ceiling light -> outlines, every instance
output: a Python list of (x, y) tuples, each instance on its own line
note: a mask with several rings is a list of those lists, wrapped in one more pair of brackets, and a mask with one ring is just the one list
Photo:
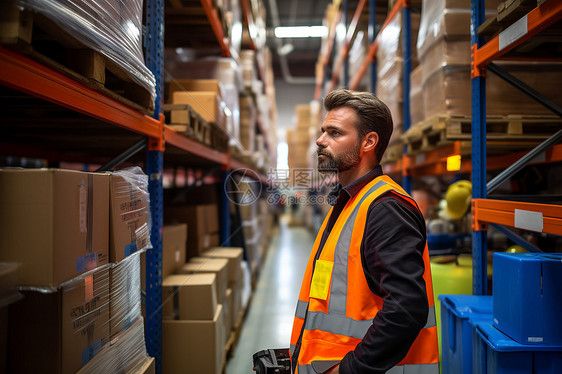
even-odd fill
[(275, 37), (280, 38), (299, 38), (318, 37), (322, 38), (328, 36), (328, 28), (325, 26), (295, 26), (291, 27), (275, 27)]

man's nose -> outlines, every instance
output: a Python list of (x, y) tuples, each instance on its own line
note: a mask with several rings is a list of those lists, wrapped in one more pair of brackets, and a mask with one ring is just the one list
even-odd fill
[(318, 147), (326, 148), (326, 133), (324, 132), (317, 138), (316, 143)]

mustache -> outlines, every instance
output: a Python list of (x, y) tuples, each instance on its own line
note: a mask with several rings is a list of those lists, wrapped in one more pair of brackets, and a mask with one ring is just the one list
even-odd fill
[(323, 155), (327, 156), (331, 158), (333, 157), (330, 153), (323, 151), (323, 149), (318, 147), (317, 152), (318, 157), (319, 155)]

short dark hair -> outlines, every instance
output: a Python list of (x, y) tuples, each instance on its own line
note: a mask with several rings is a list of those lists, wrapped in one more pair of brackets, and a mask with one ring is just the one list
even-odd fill
[(348, 107), (354, 109), (358, 119), (356, 126), (360, 139), (370, 132), (376, 132), (380, 138), (375, 150), (377, 159), (379, 164), (388, 145), (393, 129), (393, 123), (391, 113), (388, 107), (377, 97), (373, 94), (368, 92), (361, 92), (344, 89), (338, 89), (329, 93), (325, 98), (323, 104), (327, 111), (341, 107)]

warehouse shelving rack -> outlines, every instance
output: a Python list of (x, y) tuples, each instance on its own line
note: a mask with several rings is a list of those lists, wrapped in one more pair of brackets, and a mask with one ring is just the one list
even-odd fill
[[(397, 0), (378, 32), (379, 34), (394, 18), (400, 11), (402, 15), (402, 28), (401, 39), (403, 54), (403, 101), (404, 111), (403, 115), (404, 131), (410, 128), (410, 115), (409, 102), (411, 59), (411, 13), (410, 2), (406, 0)], [(361, 79), (371, 66), (371, 91), (375, 93), (376, 83), (376, 54), (378, 46), (378, 40), (376, 32), (376, 0), (369, 0), (369, 39), (371, 43), (368, 54), (349, 84), (349, 89), (357, 89)], [(365, 0), (360, 0), (358, 4), (351, 22), (346, 32), (345, 44), (334, 67), (329, 86), (327, 90), (329, 92), (335, 88), (342, 72), (344, 76), (344, 86), (348, 86), (349, 77), (348, 66), (348, 57), (358, 22), (365, 5)], [(402, 181), (402, 186), (406, 191), (411, 192), (411, 176), (407, 169), (408, 161), (405, 154), (406, 149), (404, 147), (404, 157), (397, 165), (401, 167)], [(315, 95), (317, 101), (320, 97), (322, 82), (317, 76), (317, 84)], [(329, 38), (329, 46), (333, 45), (333, 39), (335, 35), (331, 30), (336, 28), (331, 26)], [(323, 66), (325, 66), (332, 48), (328, 48), (327, 55), (323, 56)], [(347, 16), (347, 0), (344, 0), (345, 14)], [(396, 167), (390, 167), (387, 172), (397, 171)]]
[[(3, 123), (4, 129), (13, 130), (22, 141), (11, 143), (5, 139), (0, 140), (1, 154), (25, 157), (39, 157), (54, 161), (64, 160), (80, 163), (105, 163), (100, 169), (106, 170), (115, 167), (143, 150), (147, 151), (145, 164), (149, 180), (150, 205), (152, 222), (151, 240), (153, 248), (147, 252), (146, 329), (145, 333), (147, 350), (150, 356), (155, 357), (157, 372), (161, 373), (162, 335), (161, 289), (162, 285), (161, 272), (162, 248), (164, 154), (173, 154), (173, 162), (189, 164), (194, 161), (204, 165), (223, 168), (219, 181), (223, 181), (235, 169), (251, 169), (242, 162), (232, 159), (229, 153), (223, 153), (183, 136), (164, 124), (163, 107), (163, 54), (164, 0), (147, 0), (146, 5), (146, 36), (144, 40), (146, 65), (155, 76), (157, 96), (153, 116), (144, 114), (46, 66), (6, 47), (0, 45), (0, 85), (24, 94), (59, 109), (79, 113), (81, 118), (88, 121), (88, 127), (92, 132), (110, 136), (117, 134), (124, 139), (118, 147), (127, 147), (127, 142), (135, 143), (118, 156), (106, 154), (91, 154), (92, 148), (72, 153), (58, 150), (47, 141), (41, 142), (32, 134), (16, 128), (17, 124)], [(230, 44), (224, 34), (215, 9), (210, 0), (201, 0), (223, 55), (231, 56)], [(229, 200), (224, 192), (221, 204), (221, 243), (228, 246), (230, 233)], [(258, 173), (260, 181), (267, 184), (267, 177)], [(60, 144), (70, 145), (70, 140), (64, 138)], [(83, 142), (87, 136), (76, 137)], [(95, 134), (90, 140), (95, 143)], [(18, 106), (25, 107), (25, 101)], [(265, 134), (262, 125), (259, 130)], [(61, 131), (55, 127), (52, 131)], [(80, 129), (76, 126), (76, 134)]]
[(485, 44), (477, 34), (478, 27), (484, 22), (484, 0), (471, 0), (472, 80), (472, 187), (473, 195), (472, 205), (473, 223), (473, 294), (478, 295), (487, 294), (487, 252), (486, 233), (487, 225), (491, 224), (511, 239), (531, 251), (537, 251), (537, 248), (529, 244), (511, 230), (500, 225), (557, 235), (562, 235), (562, 206), (558, 205), (542, 204), (488, 199), (488, 194), (531, 161), (549, 148), (546, 159), (551, 162), (560, 161), (561, 144), (556, 145), (562, 138), (562, 129), (527, 153), (490, 181), (486, 182), (487, 159), (486, 150), (486, 102), (485, 79), (486, 70), (492, 71), (500, 77), (541, 103), (561, 117), (562, 108), (496, 66), (491, 62), (502, 57), (522, 43), (562, 19), (562, 1), (547, 1), (534, 9)]

